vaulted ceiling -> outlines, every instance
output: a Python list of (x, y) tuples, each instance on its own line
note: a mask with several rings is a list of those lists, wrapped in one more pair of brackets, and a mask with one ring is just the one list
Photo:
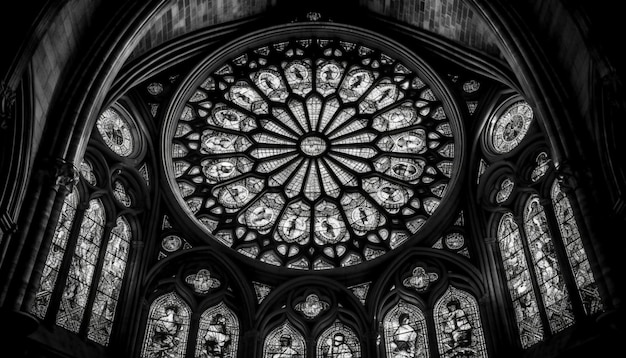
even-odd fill
[(277, 22), (290, 22), (299, 20), (309, 12), (317, 13), (331, 21), (362, 16), (373, 16), (427, 31), (496, 57), (500, 56), (495, 35), (481, 18), (465, 0), (458, 0), (453, 2), (440, 0), (409, 0), (395, 1), (385, 0), (299, 1), (275, 0), (176, 0), (165, 6), (158, 16), (154, 17), (149, 28), (135, 49), (132, 58), (144, 53), (150, 49), (193, 31), (250, 17), (268, 16)]

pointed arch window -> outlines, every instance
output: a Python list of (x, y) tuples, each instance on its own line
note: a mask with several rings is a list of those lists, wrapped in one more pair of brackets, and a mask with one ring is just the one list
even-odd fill
[(59, 274), (66, 251), (79, 200), (79, 194), (77, 190), (72, 190), (66, 197), (63, 204), (60, 217), (53, 237), (52, 242), (43, 270), (39, 285), (39, 289), (36, 295), (34, 304), (30, 312), (39, 318), (44, 319), (46, 315)]
[(333, 357), (344, 357), (361, 358), (361, 348), (359, 340), (353, 329), (338, 321), (335, 321), (332, 325), (325, 330), (323, 332), (318, 338), (316, 346), (316, 357), (320, 358)]
[(174, 293), (169, 293), (159, 297), (150, 305), (149, 318), (145, 333), (141, 356), (142, 358), (163, 357), (184, 357), (185, 355), (190, 323), (191, 309), (179, 296)]
[(527, 237), (531, 261), (535, 270), (535, 275), (551, 331), (555, 333), (560, 331), (574, 323), (574, 314), (569, 294), (567, 290), (561, 269), (562, 265), (558, 261), (556, 250), (549, 229), (545, 211), (537, 195), (533, 195), (527, 200), (524, 212), (524, 226)]
[(238, 349), (239, 337), (239, 323), (237, 317), (223, 302), (215, 306), (210, 308), (203, 312), (200, 319), (197, 343), (195, 353), (195, 357), (209, 357), (236, 358)]
[(293, 356), (294, 357), (306, 357), (306, 344), (303, 336), (290, 322), (286, 321), (281, 325), (275, 328), (267, 335), (263, 347), (263, 358), (272, 358), (276, 355), (280, 357), (282, 353), (285, 357)]
[(517, 326), (520, 336), (521, 343), (523, 348), (529, 347), (543, 339), (544, 335), (535, 292), (532, 284), (531, 273), (528, 266), (524, 252), (524, 248), (519, 227), (515, 221), (513, 215), (509, 212), (502, 216), (499, 223), (498, 230), (498, 243), (506, 277), (508, 288), (513, 304)]
[(118, 217), (116, 226), (111, 231), (105, 253), (104, 262), (93, 305), (88, 331), (88, 338), (103, 345), (108, 344), (113, 323), (118, 300), (123, 281), (132, 235), (131, 228), (127, 220), (123, 217)]
[(578, 226), (575, 219), (570, 201), (562, 190), (560, 184), (555, 180), (551, 189), (551, 197), (559, 229), (569, 264), (571, 270), (585, 310), (585, 314), (593, 314), (602, 310), (602, 304), (597, 284), (593, 275), (586, 251), (585, 251)]
[[(527, 348), (544, 339), (546, 334), (555, 334), (576, 323), (575, 304), (571, 295), (579, 295), (585, 314), (590, 315), (603, 310), (600, 296), (572, 209), (571, 204), (556, 180), (551, 184), (550, 195), (558, 232), (551, 232), (548, 214), (537, 193), (529, 196), (524, 205), (522, 220), (523, 230), (521, 232), (510, 211), (501, 217), (498, 229), (498, 241), (505, 274), (515, 313), (516, 321), (520, 335), (522, 347)], [(574, 285), (568, 285), (568, 280), (572, 281)]]
[(400, 301), (385, 314), (383, 321), (383, 326), (385, 349), (387, 357), (419, 357), (426, 358), (430, 357), (430, 351), (428, 348), (428, 332), (425, 317), (421, 310), (415, 305), (402, 301)]
[(434, 307), (434, 317), (438, 347), (441, 357), (448, 357), (471, 356), (476, 358), (483, 357), (487, 357), (486, 347), (477, 300), (469, 293), (454, 287), (449, 287), (442, 297), (438, 300)]
[(71, 261), (66, 283), (62, 293), (60, 305), (56, 320), (56, 324), (77, 334), (83, 321), (89, 295), (95, 272), (103, 236), (106, 213), (103, 205), (100, 199), (91, 199), (84, 213), (80, 226), (78, 238)]
[(50, 322), (99, 344), (105, 346), (109, 345), (113, 324), (126, 270), (131, 241), (133, 237), (132, 228), (127, 218), (123, 216), (116, 217), (114, 227), (110, 221), (115, 217), (114, 210), (106, 210), (104, 203), (108, 196), (93, 197), (86, 202), (80, 203), (79, 197), (88, 197), (94, 183), (90, 178), (95, 178), (95, 174), (87, 177), (83, 176), (80, 182), (87, 185), (79, 185), (66, 196), (46, 260), (42, 272), (34, 302), (29, 311), (41, 319)]

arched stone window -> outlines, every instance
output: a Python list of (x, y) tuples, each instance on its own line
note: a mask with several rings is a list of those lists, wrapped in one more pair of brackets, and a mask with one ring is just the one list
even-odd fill
[(141, 355), (142, 358), (147, 358), (168, 356), (173, 357), (184, 357), (188, 340), (191, 310), (187, 304), (175, 293), (168, 293), (157, 298), (151, 303), (149, 313), (147, 326), (145, 332)]

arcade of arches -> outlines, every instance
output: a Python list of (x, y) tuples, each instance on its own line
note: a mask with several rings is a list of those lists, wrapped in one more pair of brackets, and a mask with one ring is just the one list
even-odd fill
[(484, 0), (351, 0), (347, 1), (223, 0), (97, 1), (35, 1), (32, 9), (7, 8), (18, 16), (23, 34), (7, 41), (12, 56), (2, 60), (0, 235), (0, 301), (3, 343), (16, 347), (18, 357), (234, 358), (239, 357), (388, 357), (568, 357), (612, 353), (624, 332), (622, 275), (625, 173), (622, 117), (626, 114), (619, 55), (612, 49), (610, 27), (599, 22), (599, 10), (577, 2), (528, 0), (510, 4)]

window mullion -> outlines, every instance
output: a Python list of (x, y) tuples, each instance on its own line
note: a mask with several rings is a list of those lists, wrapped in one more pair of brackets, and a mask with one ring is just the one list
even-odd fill
[(531, 258), (532, 254), (529, 247), (529, 243), (526, 231), (523, 217), (519, 216), (514, 216), (513, 219), (516, 223), (519, 229), (518, 230), (524, 251), (524, 255), (529, 272), (530, 270), (531, 282), (534, 290), (540, 316), (544, 330), (544, 334), (552, 335), (552, 330), (550, 326), (544, 303), (541, 288), (537, 280), (537, 274), (534, 262)]
[(100, 245), (97, 262), (94, 271), (90, 285), (89, 295), (85, 307), (85, 311), (79, 332), (80, 336), (85, 337), (87, 336), (87, 328), (89, 327), (89, 323), (91, 319), (91, 315), (94, 302), (97, 292), (102, 273), (102, 269), (104, 264), (107, 246), (108, 246), (112, 229), (115, 225), (115, 215), (111, 215), (111, 216), (105, 225), (102, 235), (101, 245)]
[(88, 196), (78, 204), (74, 218), (71, 227), (62, 263), (59, 268), (58, 276), (56, 280), (52, 295), (47, 310), (45, 320), (50, 322), (55, 323), (57, 314), (60, 306), (61, 298), (66, 286), (69, 272), (79, 236), (80, 236), (81, 224), (84, 219), (86, 210), (89, 206), (90, 199)]
[(553, 206), (551, 200), (546, 200), (545, 203), (541, 201), (547, 220), (548, 228), (551, 235), (559, 264), (561, 268), (561, 273), (565, 281), (566, 288), (569, 293), (570, 298), (574, 311), (577, 322), (585, 316), (585, 312), (579, 290), (577, 286), (565, 248), (564, 243)]

